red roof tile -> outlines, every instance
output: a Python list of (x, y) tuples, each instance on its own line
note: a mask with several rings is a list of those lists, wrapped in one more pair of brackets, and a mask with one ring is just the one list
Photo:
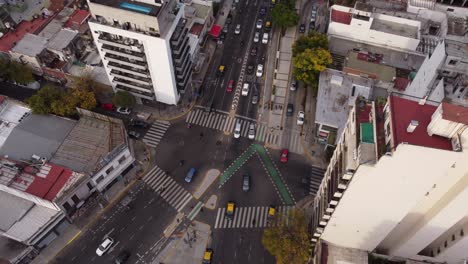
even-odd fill
[(74, 11), (74, 12), (67, 21), (64, 26), (65, 28), (69, 28), (77, 30), (79, 27), (81, 25), (86, 22), (86, 21), (90, 15), (89, 11), (78, 9)]
[(42, 18), (38, 18), (31, 21), (23, 21), (17, 25), (16, 30), (7, 32), (4, 36), (0, 38), (0, 51), (9, 52), (24, 36), (27, 33), (35, 34), (37, 30), (41, 28), (48, 20), (48, 18), (44, 19)]
[(331, 20), (334, 22), (341, 23), (349, 25), (351, 23), (352, 15), (351, 13), (341, 11), (333, 9), (332, 8), (331, 16)]
[[(427, 133), (427, 128), (431, 120), (432, 115), (438, 107), (426, 104), (421, 106), (417, 101), (410, 100), (395, 96), (390, 96), (390, 110), (392, 114), (392, 124), (393, 130), (392, 132), (394, 140), (396, 146), (403, 142), (414, 145), (447, 150), (452, 150), (452, 146), (449, 139), (435, 135), (431, 136)], [(418, 121), (418, 125), (412, 133), (407, 133), (407, 128), (412, 120)]]
[(213, 25), (211, 29), (209, 34), (214, 37), (219, 37), (221, 30), (221, 26), (217, 25)]
[(468, 108), (466, 107), (459, 106), (444, 102), (442, 104), (442, 117), (447, 120), (468, 125)]
[(72, 174), (72, 171), (66, 168), (59, 166), (51, 164), (46, 164), (51, 167), (49, 172), (45, 177), (41, 177), (36, 175), (31, 174), (34, 178), (25, 191), (36, 196), (47, 200), (52, 201), (60, 191), (68, 180)]

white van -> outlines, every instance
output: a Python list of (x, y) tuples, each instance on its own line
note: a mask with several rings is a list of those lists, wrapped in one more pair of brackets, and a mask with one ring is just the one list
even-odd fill
[(249, 90), (249, 83), (245, 82), (243, 85), (242, 91), (241, 94), (243, 96), (248, 96)]
[(241, 132), (241, 124), (239, 121), (237, 122), (236, 123), (234, 131), (234, 138), (240, 138)]

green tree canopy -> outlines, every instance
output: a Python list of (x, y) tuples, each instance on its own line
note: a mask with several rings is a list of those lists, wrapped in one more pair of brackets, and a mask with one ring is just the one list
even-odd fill
[(283, 2), (283, 1), (275, 5), (271, 12), (272, 21), (273, 23), (281, 28), (282, 32), (287, 28), (297, 25), (299, 21), (299, 16), (296, 11), (294, 7), (294, 1), (287, 1)]
[(315, 49), (317, 48), (328, 49), (328, 40), (326, 36), (327, 35), (316, 33), (317, 32), (313, 32), (306, 36), (302, 36), (297, 39), (293, 45), (292, 49), (293, 53), (293, 57), (303, 52), (307, 49)]
[(114, 105), (121, 107), (132, 107), (135, 103), (135, 99), (133, 95), (126, 91), (117, 91), (114, 95), (113, 100), (112, 100)]
[(31, 68), (15, 61), (8, 61), (4, 59), (0, 59), (0, 75), (1, 77), (6, 79), (7, 80), (12, 81), (23, 84), (27, 84), (32, 82), (35, 80), (33, 76)]
[(307, 263), (310, 255), (309, 251), (310, 247), (310, 239), (308, 231), (307, 218), (302, 210), (293, 210), (288, 214), (287, 219), (283, 219), (283, 222), (276, 226), (266, 229), (263, 234), (262, 242), (267, 251), (275, 257), (278, 264), (303, 264)]
[(97, 89), (97, 85), (91, 74), (88, 73), (75, 79), (73, 84), (73, 88), (86, 91), (94, 91)]
[(27, 103), (34, 113), (39, 114), (48, 114), (52, 113), (53, 104), (56, 102), (61, 102), (64, 96), (64, 92), (56, 87), (50, 85), (46, 85), (41, 89), (34, 95), (27, 99)]
[(331, 55), (329, 51), (322, 48), (318, 48), (316, 49), (307, 49), (301, 53), (296, 55), (293, 59), (293, 74), (297, 80), (304, 82), (307, 85), (311, 86), (313, 90), (317, 89), (318, 76), (320, 72), (326, 69), (326, 67), (332, 63), (332, 59)]

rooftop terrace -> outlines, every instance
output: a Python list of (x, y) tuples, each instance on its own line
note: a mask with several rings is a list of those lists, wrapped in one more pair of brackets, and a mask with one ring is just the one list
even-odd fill
[[(137, 13), (142, 14), (148, 15), (156, 17), (158, 16), (162, 8), (162, 6), (152, 5), (142, 2), (138, 1), (120, 0), (90, 0), (90, 2), (111, 7), (125, 10)], [(160, 2), (156, 0), (155, 2)]]
[(384, 32), (390, 34), (416, 39), (418, 38), (418, 28), (410, 25), (393, 22), (394, 21), (385, 20), (374, 18), (372, 23), (371, 25), (371, 29), (374, 30)]
[(352, 51), (349, 54), (346, 61), (344, 71), (347, 72), (359, 75), (366, 75), (371, 78), (389, 82), (393, 81), (396, 76), (396, 68), (382, 64), (380, 60), (370, 60), (368, 56), (361, 56), (366, 53)]

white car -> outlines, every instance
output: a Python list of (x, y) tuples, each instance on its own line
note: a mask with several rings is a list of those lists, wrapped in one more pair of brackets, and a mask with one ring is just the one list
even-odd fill
[(254, 139), (255, 137), (255, 125), (251, 123), (249, 127), (248, 136), (249, 139)]
[(262, 64), (258, 64), (257, 67), (256, 76), (258, 77), (262, 77), (263, 73), (263, 66)]
[(235, 30), (235, 34), (238, 34), (236, 35), (240, 34), (241, 30), (241, 25), (239, 24), (237, 24)]
[(263, 23), (262, 19), (258, 19), (256, 24), (256, 28), (259, 29), (261, 29), (263, 24)]
[(101, 256), (107, 252), (113, 244), (114, 242), (113, 238), (107, 237), (99, 246), (96, 251), (96, 254), (99, 256)]
[(237, 122), (235, 126), (234, 134), (234, 138), (240, 138), (241, 130), (241, 123), (239, 122)]
[(305, 114), (303, 111), (299, 111), (298, 113), (297, 120), (297, 125), (302, 125), (304, 124), (304, 120)]
[(269, 39), (268, 33), (264, 33), (263, 35), (262, 42), (263, 44), (267, 44), (268, 43), (268, 39)]
[(255, 32), (254, 39), (254, 43), (255, 43), (259, 42), (260, 34), (259, 32)]
[(119, 113), (126, 115), (129, 115), (131, 113), (131, 109), (123, 107), (118, 107), (116, 111)]
[(248, 96), (249, 90), (249, 83), (244, 83), (243, 86), (241, 93), (242, 96)]

